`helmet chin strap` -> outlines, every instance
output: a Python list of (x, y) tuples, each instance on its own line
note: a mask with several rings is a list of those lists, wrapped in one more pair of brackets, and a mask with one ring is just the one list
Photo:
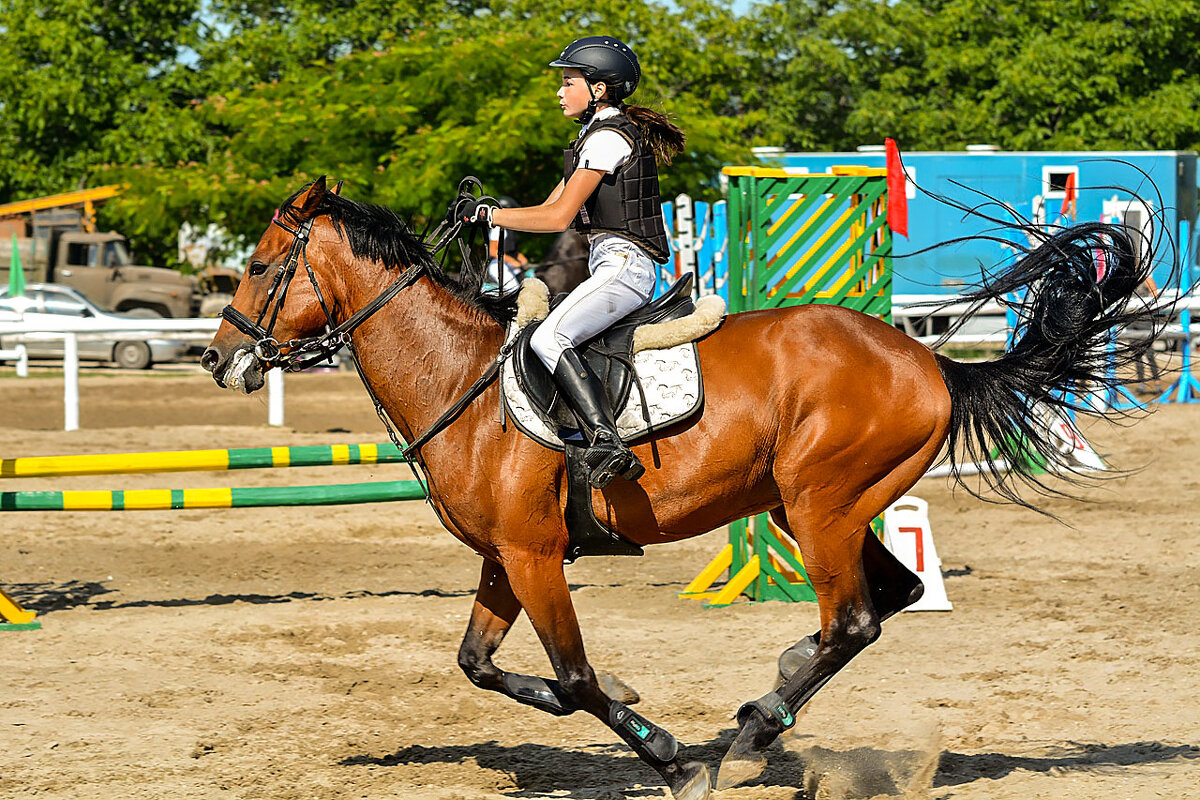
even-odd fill
[(591, 98), (584, 112), (575, 120), (577, 124), (584, 125), (591, 121), (597, 111), (597, 105), (601, 100), (596, 97), (594, 88), (592, 82), (587, 82), (589, 93)]

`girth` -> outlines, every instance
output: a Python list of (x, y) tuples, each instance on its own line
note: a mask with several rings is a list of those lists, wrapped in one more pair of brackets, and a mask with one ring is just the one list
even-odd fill
[[(628, 400), (633, 380), (632, 342), (637, 326), (680, 318), (693, 312), (695, 307), (691, 295), (693, 276), (689, 273), (672, 285), (665, 294), (630, 314), (596, 337), (582, 344), (578, 349), (590, 368), (603, 381), (612, 409), (623, 409)], [(513, 368), (519, 385), (540, 415), (552, 426), (569, 432), (578, 430), (578, 423), (573, 414), (560, 399), (551, 374), (530, 346), (530, 338), (542, 321), (536, 321), (525, 326), (513, 341)], [(552, 309), (567, 296), (559, 295), (551, 303)]]

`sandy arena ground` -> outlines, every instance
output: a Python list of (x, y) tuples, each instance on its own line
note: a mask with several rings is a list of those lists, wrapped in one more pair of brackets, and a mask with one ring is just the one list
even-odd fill
[[(415, 800), (663, 797), (662, 786), (605, 727), (585, 715), (556, 719), (471, 686), (454, 663), (479, 569), (479, 558), (450, 537), (421, 503), (322, 508), (110, 513), (5, 514), (0, 585), (42, 616), (41, 631), (0, 633), (0, 798), (408, 798)], [(1167, 406), (1130, 429), (1088, 428), (1095, 449), (1135, 472), (1088, 493), (1094, 503), (1049, 502), (1068, 526), (1016, 508), (984, 504), (938, 480), (923, 480), (914, 493), (928, 500), (953, 612), (906, 614), (885, 624), (884, 635), (817, 696), (794, 731), (774, 747), (761, 780), (717, 795), (722, 800), (829, 799), (884, 797), (979, 799), (1200, 798), (1200, 638), (1192, 613), (1200, 599), (1200, 406)], [(722, 546), (725, 533), (717, 532), (632, 559), (588, 558), (568, 569), (593, 664), (621, 676), (642, 693), (641, 712), (672, 730), (697, 758), (715, 766), (733, 731), (733, 710), (771, 687), (776, 653), (816, 627), (815, 605), (770, 603), (711, 610), (674, 596)], [(239, 398), (216, 389), (205, 375), (155, 373), (147, 375), (92, 374), (82, 380), (82, 431), (63, 433), (59, 378), (0, 379), (1, 456), (379, 441), (385, 436), (353, 374), (289, 376), (286, 430), (267, 429), (265, 397)], [(277, 485), (408, 478), (405, 466), (4, 481), (2, 490)], [(549, 675), (549, 666), (526, 621), (521, 620), (496, 659), (505, 668)]]

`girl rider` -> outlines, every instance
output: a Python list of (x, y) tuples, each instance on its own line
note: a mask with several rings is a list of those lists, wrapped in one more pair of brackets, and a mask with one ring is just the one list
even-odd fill
[(468, 204), (460, 214), (465, 222), (501, 226), (507, 229), (540, 233), (560, 232), (571, 226), (589, 236), (589, 278), (573, 290), (547, 317), (531, 338), (531, 347), (553, 375), (559, 391), (580, 422), (590, 444), (584, 454), (592, 487), (605, 488), (617, 475), (636, 481), (645, 469), (620, 438), (603, 387), (575, 348), (649, 301), (657, 281), (654, 262), (667, 263), (668, 248), (658, 191), (657, 158), (667, 163), (684, 148), (684, 133), (659, 113), (640, 106), (626, 106), (624, 102), (636, 89), (641, 75), (638, 59), (629, 47), (612, 36), (590, 36), (571, 43), (550, 66), (562, 68), (562, 83), (557, 93), (563, 114), (584, 126), (565, 154), (564, 176), (543, 204), (534, 207), (500, 208), (487, 197)]

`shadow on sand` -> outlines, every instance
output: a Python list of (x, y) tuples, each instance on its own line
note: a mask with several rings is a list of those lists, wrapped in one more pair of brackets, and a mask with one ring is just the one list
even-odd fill
[[(865, 748), (838, 751), (816, 746), (800, 749), (794, 738), (788, 750), (777, 743), (768, 749), (768, 767), (762, 775), (744, 785), (795, 789), (794, 800), (854, 800), (880, 797), (929, 798), (937, 788), (967, 784), (980, 779), (997, 780), (1017, 770), (1049, 773), (1106, 770), (1181, 759), (1200, 759), (1200, 746), (1145, 742), (1109, 745), (1077, 744), (1056, 748), (1043, 756), (1010, 756), (999, 753), (965, 754), (929, 749), (891, 751)], [(480, 767), (509, 775), (516, 788), (503, 793), (516, 798), (565, 797), (574, 800), (619, 800), (623, 798), (661, 797), (664, 790), (658, 775), (619, 744), (590, 744), (574, 750), (530, 743), (507, 747), (490, 741), (476, 744), (439, 747), (410, 746), (385, 755), (356, 755), (339, 762), (346, 767), (370, 766), (381, 767), (474, 761)], [(705, 762), (714, 772), (737, 731), (727, 728), (712, 743), (683, 747), (683, 760)]]

